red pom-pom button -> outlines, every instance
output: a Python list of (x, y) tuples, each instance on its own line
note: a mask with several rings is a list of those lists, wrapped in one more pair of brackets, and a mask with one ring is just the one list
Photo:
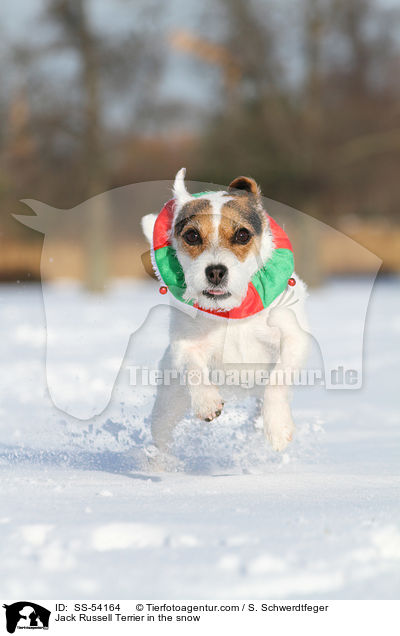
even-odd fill
[(291, 286), (295, 286), (296, 284), (296, 280), (293, 278), (289, 278), (288, 281), (288, 285)]
[(159, 293), (163, 295), (165, 295), (167, 293), (168, 289), (166, 286), (161, 286), (159, 289)]

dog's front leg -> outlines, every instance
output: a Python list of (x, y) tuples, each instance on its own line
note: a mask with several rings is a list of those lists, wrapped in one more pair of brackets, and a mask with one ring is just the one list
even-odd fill
[[(174, 428), (183, 417), (190, 406), (189, 394), (186, 387), (180, 381), (179, 377), (172, 376), (172, 372), (177, 370), (170, 348), (168, 348), (161, 361), (160, 367), (164, 381), (157, 387), (157, 393), (151, 417), (151, 430), (154, 443), (161, 452), (166, 453), (171, 442)], [(166, 383), (165, 378), (172, 377), (170, 382)]]
[(185, 370), (187, 374), (187, 382), (193, 414), (200, 419), (209, 422), (220, 415), (223, 407), (223, 403), (218, 388), (210, 382), (209, 365), (207, 347), (204, 342), (184, 340), (174, 344), (173, 352), (178, 368)]
[(290, 387), (293, 381), (293, 375), (303, 364), (306, 354), (308, 342), (308, 336), (301, 328), (294, 312), (289, 309), (277, 309), (270, 313), (269, 326), (280, 328), (280, 360), (275, 366), (270, 375), (269, 382), (266, 388), (263, 406), (264, 431), (274, 450), (283, 451), (292, 439), (294, 431), (294, 425), (290, 405)]

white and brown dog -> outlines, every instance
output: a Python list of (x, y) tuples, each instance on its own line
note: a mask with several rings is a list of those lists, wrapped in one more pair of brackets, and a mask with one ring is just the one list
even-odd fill
[[(201, 381), (183, 386), (180, 382), (159, 385), (152, 416), (152, 433), (155, 444), (163, 452), (167, 452), (174, 428), (189, 409), (201, 420), (211, 421), (221, 413), (226, 395), (232, 392), (232, 388), (217, 386), (208, 380), (213, 369), (257, 369), (271, 367), (271, 360), (275, 361), (267, 385), (262, 388), (264, 396), (262, 410), (265, 433), (275, 451), (282, 451), (292, 439), (294, 426), (289, 403), (290, 383), (277, 381), (278, 376), (287, 378), (303, 364), (307, 346), (306, 320), (304, 310), (305, 286), (296, 275), (296, 286), (285, 289), (269, 306), (254, 314), (233, 320), (216, 317), (213, 313), (231, 311), (241, 305), (253, 276), (272, 258), (275, 248), (268, 215), (264, 209), (259, 188), (253, 179), (245, 177), (236, 178), (226, 191), (210, 192), (194, 196), (187, 191), (184, 181), (185, 170), (181, 169), (176, 176), (173, 189), (174, 201), (173, 218), (170, 231), (170, 241), (184, 274), (185, 288), (183, 299), (206, 311), (197, 310), (195, 318), (185, 310), (186, 305), (178, 301), (176, 305), (179, 309), (171, 312), (170, 335), (171, 341), (161, 363), (162, 369), (176, 370), (180, 373), (196, 373)], [(151, 244), (156, 215), (150, 214), (141, 219), (143, 231)], [(245, 390), (240, 387), (234, 387), (235, 393)]]

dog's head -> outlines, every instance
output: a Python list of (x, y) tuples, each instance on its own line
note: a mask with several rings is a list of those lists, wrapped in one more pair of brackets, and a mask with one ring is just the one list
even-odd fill
[[(253, 179), (246, 177), (237, 177), (230, 185), (228, 190), (208, 193), (194, 197), (187, 190), (184, 183), (185, 169), (181, 169), (176, 176), (173, 189), (175, 206), (170, 240), (184, 273), (186, 286), (184, 299), (195, 303), (205, 309), (228, 311), (240, 305), (246, 294), (250, 280), (255, 273), (270, 257), (274, 248), (266, 214), (263, 208), (259, 188)], [(146, 234), (145, 221), (143, 225)]]

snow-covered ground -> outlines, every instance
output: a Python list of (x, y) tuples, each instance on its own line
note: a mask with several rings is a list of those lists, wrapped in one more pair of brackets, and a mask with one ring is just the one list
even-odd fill
[[(170, 599), (177, 598), (340, 598), (398, 598), (400, 587), (399, 391), (397, 362), (400, 339), (399, 279), (378, 281), (372, 296), (365, 333), (364, 383), (361, 390), (327, 391), (320, 387), (296, 389), (293, 410), (297, 424), (297, 438), (283, 455), (273, 453), (265, 442), (252, 400), (229, 404), (219, 419), (209, 425), (187, 418), (176, 431), (175, 452), (179, 459), (178, 472), (156, 474), (149, 468), (146, 451), (150, 443), (149, 419), (155, 389), (127, 385), (127, 366), (134, 364), (154, 365), (161, 356), (167, 338), (165, 307), (153, 314), (150, 332), (132, 338), (112, 400), (103, 414), (82, 422), (54, 408), (46, 388), (44, 309), (40, 285), (0, 287), (1, 358), (0, 438), (1, 503), (0, 516), (0, 596), (4, 598)], [(104, 395), (104, 387), (85, 364), (85, 333), (74, 333), (69, 324), (71, 308), (82, 316), (96, 313), (96, 300), (70, 285), (46, 288), (46, 302), (53, 303), (58, 319), (52, 326), (53, 351), (52, 372), (72, 403), (79, 400), (84, 408), (93, 394)], [(102, 302), (107, 311), (97, 314), (98, 341), (92, 365), (105, 371), (117, 368), (121, 334), (139, 327), (154, 301), (155, 285), (141, 282), (116, 285)], [(353, 305), (368, 292), (365, 281), (333, 281), (311, 295), (308, 311), (326, 322), (327, 331), (341, 342), (351, 358), (354, 333), (335, 332), (335, 314), (325, 311), (326, 300)], [(75, 393), (76, 375), (84, 379), (79, 396)]]

